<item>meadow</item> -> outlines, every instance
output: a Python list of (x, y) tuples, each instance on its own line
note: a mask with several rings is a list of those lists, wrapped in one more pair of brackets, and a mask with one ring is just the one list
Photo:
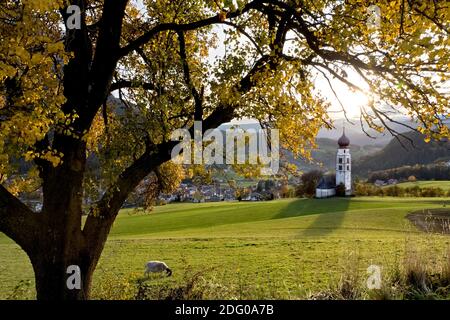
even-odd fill
[(405, 182), (397, 184), (398, 187), (407, 188), (409, 188), (417, 186), (421, 188), (438, 188), (438, 187), (446, 191), (450, 190), (450, 181), (415, 181), (413, 182)]
[[(95, 274), (92, 294), (94, 299), (133, 299), (138, 293), (137, 286), (144, 286), (153, 293), (146, 298), (163, 299), (175, 288), (182, 288), (194, 280), (204, 299), (293, 299), (306, 298), (331, 286), (339, 281), (344, 273), (353, 270), (364, 275), (369, 265), (379, 265), (385, 273), (392, 270), (411, 252), (422, 252), (427, 264), (432, 266), (447, 258), (450, 238), (444, 235), (423, 233), (415, 228), (405, 217), (410, 211), (448, 206), (450, 202), (449, 198), (396, 198), (358, 197), (354, 198), (310, 199), (290, 199), (265, 202), (232, 202), (189, 204), (172, 204), (159, 207), (148, 213), (131, 209), (122, 210), (116, 221)], [(32, 299), (34, 295), (34, 284), (32, 268), (26, 256), (19, 247), (0, 234), (0, 299), (15, 298)], [(153, 276), (149, 279), (143, 279), (144, 263), (149, 260), (161, 260), (166, 262), (174, 272), (172, 277)], [(364, 276), (359, 282), (365, 282)]]

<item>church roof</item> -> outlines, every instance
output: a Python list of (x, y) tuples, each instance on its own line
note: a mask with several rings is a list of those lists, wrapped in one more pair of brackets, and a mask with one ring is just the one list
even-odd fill
[(332, 176), (325, 176), (323, 177), (322, 177), (316, 189), (333, 189), (336, 187), (335, 180)]
[(340, 148), (348, 147), (350, 145), (350, 141), (348, 137), (345, 134), (345, 129), (343, 133), (343, 134), (338, 140), (338, 144)]

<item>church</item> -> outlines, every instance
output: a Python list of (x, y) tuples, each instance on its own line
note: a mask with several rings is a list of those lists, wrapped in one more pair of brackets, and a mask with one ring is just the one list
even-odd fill
[(338, 148), (336, 158), (336, 176), (335, 180), (328, 176), (324, 176), (319, 183), (316, 189), (316, 198), (324, 198), (331, 197), (336, 195), (336, 187), (342, 184), (345, 188), (345, 195), (349, 197), (352, 193), (351, 168), (351, 156), (349, 147), (350, 143), (349, 138), (345, 134), (345, 128), (343, 134), (338, 140)]

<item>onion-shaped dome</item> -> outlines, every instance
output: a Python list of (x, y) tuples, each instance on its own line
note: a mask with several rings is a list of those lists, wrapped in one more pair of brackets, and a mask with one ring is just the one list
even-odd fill
[(348, 147), (350, 145), (350, 141), (348, 137), (345, 135), (345, 131), (342, 136), (339, 138), (338, 143), (339, 147), (342, 148)]

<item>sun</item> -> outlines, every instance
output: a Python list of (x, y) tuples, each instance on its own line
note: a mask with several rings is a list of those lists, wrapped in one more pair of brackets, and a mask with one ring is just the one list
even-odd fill
[(368, 106), (370, 103), (370, 99), (368, 94), (359, 91), (355, 92), (353, 92), (349, 90), (349, 91), (350, 92), (346, 93), (347, 100), (346, 98), (346, 103), (344, 105), (345, 108), (348, 116), (353, 117), (359, 117), (361, 112), (361, 109)]
[(339, 98), (339, 101), (334, 95), (330, 96), (330, 101), (331, 105), (329, 111), (332, 117), (339, 118), (346, 116), (348, 118), (357, 119), (355, 118), (360, 118), (361, 110), (368, 107), (371, 101), (370, 92), (353, 91), (348, 88), (344, 86), (335, 91)]
[(353, 90), (346, 84), (336, 79), (329, 79), (329, 81), (319, 75), (315, 83), (316, 88), (320, 93), (323, 96), (330, 102), (330, 107), (328, 110), (332, 118), (340, 118), (344, 117), (344, 113), (343, 108), (345, 111), (345, 116), (348, 118), (359, 118), (361, 114), (361, 109), (370, 105), (372, 93), (366, 82), (356, 73), (350, 70), (346, 70), (348, 77), (348, 81), (353, 84), (357, 85), (360, 90)]

